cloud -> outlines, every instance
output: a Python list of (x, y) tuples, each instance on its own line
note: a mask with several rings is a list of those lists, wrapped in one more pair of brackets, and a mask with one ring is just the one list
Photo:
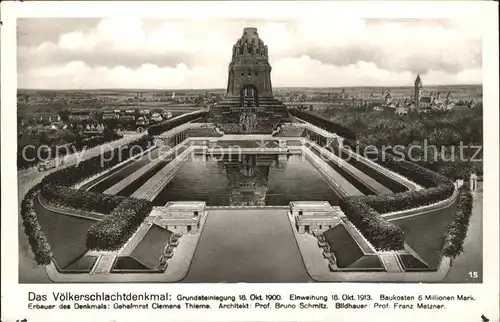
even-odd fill
[[(257, 26), (261, 38), (269, 47), (270, 60), (273, 67), (272, 77), (274, 86), (314, 86), (411, 85), (416, 73), (421, 73), (426, 84), (481, 83), (481, 30), (472, 21), (454, 21), (446, 20), (430, 21), (414, 20), (410, 21), (347, 19), (276, 21), (249, 21), (233, 20), (203, 21), (167, 21), (156, 19), (114, 19), (63, 19), (58, 26), (50, 19), (27, 19), (20, 20), (18, 31), (18, 85), (22, 88), (201, 88), (226, 87), (227, 67), (231, 57), (231, 49), (245, 26)], [(45, 27), (34, 33), (37, 25)]]

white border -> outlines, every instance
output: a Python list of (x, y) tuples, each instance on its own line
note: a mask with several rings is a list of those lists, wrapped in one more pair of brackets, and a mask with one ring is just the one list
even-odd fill
[[(56, 2), (2, 2), (1, 57), (1, 135), (2, 209), (1, 213), (2, 287), (2, 322), (23, 318), (32, 321), (141, 321), (146, 319), (150, 321), (187, 321), (204, 320), (233, 321), (282, 320), (348, 321), (373, 320), (376, 316), (385, 321), (415, 321), (428, 320), (479, 321), (482, 313), (492, 321), (498, 320), (499, 286), (498, 272), (499, 265), (498, 148), (498, 4), (491, 2), (462, 1), (430, 2), (224, 2), (169, 3), (148, 2)], [(426, 284), (326, 284), (322, 283), (310, 284), (132, 284), (84, 285), (80, 284), (54, 285), (36, 285), (18, 284), (17, 210), (16, 167), (15, 161), (16, 149), (13, 139), (16, 135), (16, 17), (96, 17), (118, 16), (128, 16), (159, 17), (167, 19), (218, 19), (222, 18), (287, 19), (322, 16), (331, 19), (351, 17), (380, 18), (454, 18), (475, 19), (484, 30), (483, 53), (484, 151), (485, 162), (483, 222), (484, 228), (483, 284), (478, 285)], [(351, 293), (392, 294), (473, 294), (478, 300), (473, 303), (449, 302), (447, 311), (391, 310), (380, 311), (368, 310), (337, 310), (333, 309), (320, 311), (298, 310), (244, 310), (210, 311), (198, 310), (184, 311), (180, 314), (173, 311), (75, 311), (27, 311), (27, 291), (47, 292), (67, 290), (80, 291), (97, 289), (107, 291), (150, 291), (178, 293), (208, 293), (226, 294), (275, 293), (326, 294), (347, 292)]]

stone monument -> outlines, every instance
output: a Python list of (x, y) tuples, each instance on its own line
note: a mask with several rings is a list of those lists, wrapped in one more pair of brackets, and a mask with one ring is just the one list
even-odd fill
[(268, 48), (260, 38), (255, 27), (244, 28), (242, 36), (236, 42), (232, 49), (232, 57), (229, 67), (226, 97), (220, 102), (211, 108), (209, 120), (217, 125), (226, 133), (255, 133), (270, 134), (281, 123), (289, 119), (287, 107), (273, 96), (271, 81), (271, 67), (268, 56)]

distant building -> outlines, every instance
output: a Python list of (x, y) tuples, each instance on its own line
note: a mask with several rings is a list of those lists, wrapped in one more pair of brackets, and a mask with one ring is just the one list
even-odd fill
[(407, 115), (409, 112), (409, 107), (403, 106), (398, 106), (400, 107), (396, 107), (395, 112), (395, 114), (400, 115)]
[(425, 111), (432, 110), (451, 110), (454, 106), (453, 98), (452, 93), (448, 92), (445, 99), (443, 99), (441, 93), (431, 92), (429, 96), (423, 96), (422, 94), (423, 84), (419, 74), (417, 76), (415, 81), (414, 90), (414, 105), (421, 114), (425, 109)]
[(388, 91), (386, 95), (385, 96), (384, 103), (383, 107), (394, 108), (396, 108), (396, 105), (393, 103), (392, 98), (392, 94)]
[(46, 123), (57, 122), (61, 120), (60, 116), (56, 113), (38, 113), (34, 115), (33, 114), (32, 121), (36, 124), (42, 124)]
[(457, 102), (456, 106), (459, 107), (473, 108), (475, 107), (475, 103), (473, 98), (471, 98), (467, 100), (461, 100)]

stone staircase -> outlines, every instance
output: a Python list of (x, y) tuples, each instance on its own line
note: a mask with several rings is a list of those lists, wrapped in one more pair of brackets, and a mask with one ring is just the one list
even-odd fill
[(403, 269), (402, 269), (396, 252), (388, 252), (386, 253), (379, 253), (379, 257), (383, 264), (387, 272), (391, 273), (392, 272), (403, 272)]
[(287, 122), (289, 119), (287, 108), (282, 102), (273, 97), (267, 96), (257, 98), (259, 99), (257, 103), (253, 97), (246, 97), (243, 102), (243, 106), (241, 106), (241, 102), (239, 97), (226, 97), (226, 98), (210, 109), (209, 117), (208, 121), (219, 125), (225, 133), (230, 134), (239, 133), (239, 114), (247, 109), (251, 110), (257, 114), (259, 121), (252, 133), (272, 133), (279, 123)]
[(104, 254), (99, 258), (97, 263), (94, 267), (91, 273), (94, 274), (109, 274), (110, 271), (114, 263), (115, 259), (117, 255), (113, 253), (111, 254)]

